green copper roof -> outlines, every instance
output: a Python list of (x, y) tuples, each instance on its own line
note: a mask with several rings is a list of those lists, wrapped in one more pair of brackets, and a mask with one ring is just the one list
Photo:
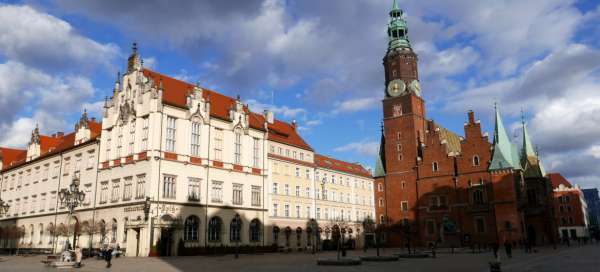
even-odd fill
[(522, 138), (523, 145), (521, 151), (521, 155), (520, 162), (524, 171), (524, 176), (527, 178), (540, 178), (545, 176), (545, 171), (539, 159), (538, 155), (535, 151), (530, 137), (527, 128), (525, 121), (523, 119), (522, 124)]
[(496, 106), (495, 113), (496, 115), (495, 120), (495, 125), (493, 150), (492, 160), (488, 170), (496, 170), (513, 168), (514, 169), (521, 169), (519, 161), (519, 156), (517, 147), (511, 143), (510, 139), (504, 127), (500, 113), (500, 112)]
[(376, 163), (374, 172), (373, 177), (381, 177), (385, 176), (386, 173), (385, 168), (385, 139), (382, 132), (382, 135), (378, 154), (376, 158)]
[(410, 48), (410, 43), (408, 37), (408, 30), (406, 21), (403, 15), (403, 11), (399, 8), (396, 0), (394, 0), (392, 8), (389, 13), (390, 19), (388, 26), (388, 33), (389, 41), (388, 50), (399, 48)]

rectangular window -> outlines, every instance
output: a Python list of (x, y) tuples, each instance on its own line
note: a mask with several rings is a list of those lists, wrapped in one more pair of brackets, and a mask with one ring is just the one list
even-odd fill
[(171, 175), (164, 175), (163, 180), (163, 197), (166, 198), (172, 198), (172, 199), (176, 197), (176, 177)]
[(142, 119), (142, 133), (141, 148), (140, 146), (141, 151), (143, 151), (147, 150), (148, 146), (149, 127), (149, 117), (146, 117)]
[(289, 208), (289, 204), (285, 204), (284, 207), (284, 215), (285, 217), (289, 217), (290, 216), (289, 212), (290, 214)]
[(289, 195), (289, 184), (285, 184), (284, 187), (284, 191), (285, 195)]
[[(64, 176), (69, 174), (70, 170), (70, 159), (68, 158), (66, 158), (63, 164), (63, 170), (62, 175)], [(20, 174), (19, 176), (19, 181), (18, 186), (22, 185), (21, 184), (21, 180), (22, 176)]]
[(191, 148), (190, 146), (191, 155), (194, 156), (199, 157), (200, 155), (200, 127), (201, 129), (200, 123), (194, 121), (191, 125)]
[(402, 201), (401, 204), (401, 209), (403, 212), (407, 212), (408, 210), (408, 202), (406, 201)]
[[(45, 202), (47, 201), (46, 197), (46, 193), (42, 193), (40, 196), (39, 211), (41, 212), (45, 211), (47, 203)], [(87, 192), (86, 193), (87, 195)]]
[(132, 198), (132, 191), (133, 181), (132, 177), (125, 177), (124, 180), (123, 195), (123, 199), (124, 201), (129, 200)]
[(200, 201), (200, 179), (196, 178), (189, 178), (188, 181), (188, 201)]
[(273, 208), (272, 215), (275, 217), (279, 216), (278, 215), (278, 204), (276, 203), (273, 204)]
[(171, 152), (175, 152), (176, 136), (176, 120), (178, 120), (174, 117), (168, 116), (167, 118), (166, 139), (166, 151)]
[(305, 175), (306, 179), (310, 180), (310, 169), (307, 168), (305, 172)]
[(261, 187), (259, 186), (252, 186), (252, 206), (261, 206)]
[(296, 196), (299, 197), (300, 195), (300, 186), (296, 186), (295, 189)]
[(306, 206), (306, 218), (311, 218), (311, 208), (310, 206)]
[(273, 183), (272, 193), (274, 194), (278, 194), (278, 183)]
[(86, 169), (93, 169), (96, 163), (96, 161), (94, 153), (89, 153), (88, 155), (88, 159)]
[(243, 205), (243, 189), (242, 184), (233, 184), (233, 199), (232, 201), (234, 205)]
[(256, 138), (253, 138), (253, 167), (258, 168), (260, 165), (260, 139)]
[(136, 127), (136, 123), (135, 121), (131, 121), (130, 125), (129, 138), (128, 154), (130, 155), (134, 154), (135, 150), (135, 137)]
[(223, 199), (222, 196), (223, 186), (223, 182), (219, 181), (213, 181), (212, 184), (211, 196), (212, 202), (217, 203), (222, 203)]
[(123, 137), (123, 130), (122, 126), (118, 126), (117, 131), (118, 135), (117, 136), (117, 143), (116, 154), (116, 158), (120, 158), (122, 155), (122, 147), (123, 141), (122, 143)]
[[(85, 199), (84, 197), (83, 205), (89, 205), (91, 204), (92, 194), (92, 185), (91, 183), (89, 184), (85, 184), (84, 187)], [(45, 197), (45, 195), (42, 196)]]
[(242, 142), (242, 135), (241, 128), (240, 130), (239, 128), (234, 131), (234, 138), (235, 136), (234, 143), (234, 163), (239, 165), (240, 163), (241, 165), (241, 158), (242, 146), (241, 148)]
[(317, 207), (316, 210), (316, 217), (317, 219), (321, 219), (321, 209)]
[(145, 175), (139, 175), (137, 176), (136, 189), (136, 199), (143, 199), (145, 196)]
[(221, 129), (215, 128), (214, 137), (214, 160), (218, 161), (222, 161), (223, 140), (223, 130)]
[(300, 177), (300, 169), (301, 168), (297, 167), (295, 169), (295, 175), (296, 177)]
[(299, 205), (296, 205), (296, 218), (300, 218), (301, 216), (301, 209)]
[(108, 198), (108, 181), (105, 181), (101, 183), (100, 203), (101, 204), (106, 203)]
[(106, 151), (105, 158), (107, 161), (111, 159), (111, 144), (112, 146), (111, 138), (112, 130), (107, 130), (106, 135), (107, 139), (106, 140)]
[(305, 192), (307, 198), (310, 198), (310, 187), (306, 187)]
[(120, 186), (119, 179), (115, 179), (113, 180), (112, 181), (111, 200), (111, 202), (116, 202), (119, 200), (120, 194)]

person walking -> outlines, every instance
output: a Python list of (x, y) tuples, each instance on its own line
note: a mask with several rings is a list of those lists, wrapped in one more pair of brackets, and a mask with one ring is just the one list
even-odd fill
[(112, 254), (113, 250), (111, 246), (109, 246), (104, 252), (104, 256), (106, 263), (107, 263), (106, 268), (110, 268), (112, 264), (111, 265)]
[(80, 247), (78, 246), (76, 246), (75, 249), (75, 266), (76, 268), (80, 268), (81, 267), (82, 255), (82, 251)]
[(507, 257), (510, 258), (512, 258), (512, 245), (507, 239), (504, 244), (505, 249)]
[(492, 244), (492, 246), (494, 257), (497, 261), (498, 258), (499, 244), (496, 242)]

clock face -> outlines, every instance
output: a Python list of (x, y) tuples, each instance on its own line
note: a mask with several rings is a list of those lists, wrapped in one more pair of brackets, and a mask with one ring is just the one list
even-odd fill
[(420, 84), (418, 80), (413, 80), (410, 84), (409, 88), (415, 93), (415, 94), (420, 96), (421, 88)]
[(405, 91), (406, 87), (406, 84), (401, 80), (398, 79), (391, 81), (388, 85), (387, 91), (389, 96), (390, 96), (394, 97), (399, 95)]

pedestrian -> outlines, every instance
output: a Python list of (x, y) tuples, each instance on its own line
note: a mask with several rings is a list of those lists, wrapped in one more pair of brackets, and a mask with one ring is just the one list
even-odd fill
[(104, 255), (106, 263), (107, 263), (106, 268), (110, 268), (112, 264), (111, 265), (112, 253), (113, 250), (111, 246), (110, 246), (104, 251)]
[(495, 244), (494, 242), (492, 246), (494, 257), (497, 261), (498, 260), (498, 256), (499, 246), (497, 242)]
[(510, 258), (512, 258), (512, 245), (507, 239), (504, 244), (505, 249), (507, 257)]
[(437, 240), (436, 242), (431, 244), (432, 257), (435, 258), (436, 258), (436, 248)]
[(78, 246), (76, 246), (75, 251), (75, 266), (76, 268), (80, 268), (81, 267), (82, 255), (82, 251), (80, 247)]

